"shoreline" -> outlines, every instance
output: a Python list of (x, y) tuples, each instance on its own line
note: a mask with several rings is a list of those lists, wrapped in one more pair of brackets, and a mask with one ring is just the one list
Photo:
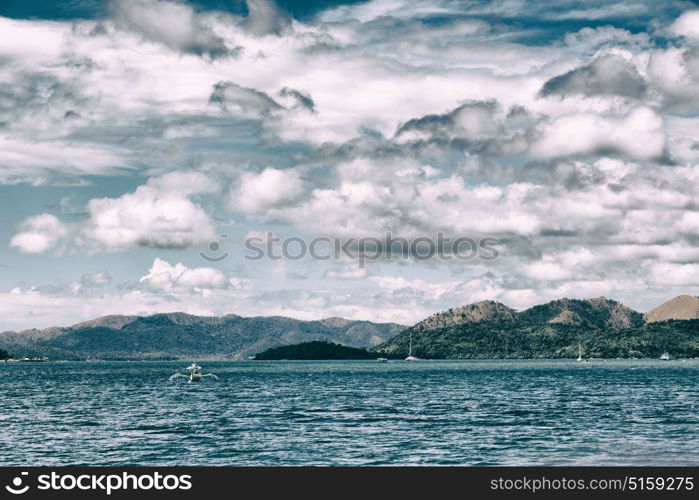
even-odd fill
[[(194, 359), (198, 362), (261, 363), (288, 362), (347, 362), (377, 364), (376, 359), (289, 359), (267, 360), (211, 358), (193, 356), (195, 357), (184, 357), (177, 359), (112, 359), (76, 360), (60, 359), (37, 361), (3, 360), (0, 363), (44, 364), (67, 363), (175, 363), (190, 362)], [(699, 357), (685, 358), (678, 357), (667, 360), (656, 358), (588, 358), (581, 362), (574, 358), (456, 358), (450, 359), (440, 358), (436, 359), (420, 358), (417, 362), (412, 362), (401, 359), (389, 359), (387, 363), (398, 363), (419, 364), (423, 362), (486, 362), (507, 361), (574, 362), (583, 365), (589, 362), (626, 361), (656, 361), (664, 363), (695, 361), (699, 361)]]

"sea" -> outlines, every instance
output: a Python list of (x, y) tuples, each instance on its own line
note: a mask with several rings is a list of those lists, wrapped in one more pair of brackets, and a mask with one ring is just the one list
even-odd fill
[(592, 360), (587, 363), (568, 360), (422, 361), (413, 362), (337, 361), (281, 361), (199, 362), (204, 371), (218, 375), (193, 384), (183, 378), (167, 379), (189, 362), (80, 362), (0, 363), (0, 465), (198, 465), (221, 466), (337, 465), (366, 466), (429, 465), (699, 465), (699, 360)]

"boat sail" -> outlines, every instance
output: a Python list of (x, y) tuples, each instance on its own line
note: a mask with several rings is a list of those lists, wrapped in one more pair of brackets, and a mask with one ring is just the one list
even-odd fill
[(579, 342), (578, 347), (578, 356), (576, 360), (576, 361), (585, 363), (589, 362), (589, 360), (584, 358), (583, 355), (583, 351), (581, 342)]
[(409, 351), (408, 356), (404, 359), (407, 361), (415, 361), (419, 360), (419, 358), (415, 356), (413, 356), (412, 349), (412, 332), (410, 333), (409, 342)]

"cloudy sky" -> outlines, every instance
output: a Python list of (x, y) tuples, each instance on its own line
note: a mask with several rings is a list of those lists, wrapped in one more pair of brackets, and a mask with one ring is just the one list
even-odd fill
[[(146, 0), (8, 1), (0, 7), (0, 330), (65, 325), (102, 315), (184, 311), (197, 314), (283, 315), (302, 318), (338, 316), (409, 324), (439, 310), (491, 298), (519, 309), (558, 297), (608, 296), (643, 311), (680, 293), (696, 294), (699, 283), (699, 7), (692, 1), (541, 1), (373, 0), (366, 2), (235, 0), (196, 1)], [(245, 260), (243, 242), (249, 235), (381, 237), (388, 231), (411, 239), (435, 234), (498, 238), (498, 260), (446, 261), (396, 258), (359, 267), (355, 261)], [(200, 253), (228, 257), (208, 263)]]

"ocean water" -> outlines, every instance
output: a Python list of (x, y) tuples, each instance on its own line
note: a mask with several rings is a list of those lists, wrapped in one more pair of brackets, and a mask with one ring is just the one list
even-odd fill
[(220, 378), (189, 385), (184, 378), (169, 382), (168, 376), (188, 362), (0, 363), (0, 463), (4, 465), (561, 465), (699, 465), (699, 360), (675, 361), (593, 361), (587, 364), (573, 361), (434, 361), (377, 363), (373, 362), (201, 362), (205, 371), (215, 372)]

